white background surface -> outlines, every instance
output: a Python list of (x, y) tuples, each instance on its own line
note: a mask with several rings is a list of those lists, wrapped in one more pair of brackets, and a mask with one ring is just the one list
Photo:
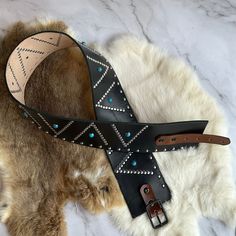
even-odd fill
[[(165, 49), (171, 54), (183, 58), (197, 72), (204, 87), (218, 102), (225, 112), (229, 122), (231, 142), (234, 155), (233, 168), (236, 174), (236, 75), (236, 0), (69, 0), (0, 0), (0, 35), (4, 34), (8, 26), (18, 20), (29, 21), (37, 17), (42, 18), (46, 17), (63, 20), (76, 32), (77, 40), (88, 42), (104, 42), (111, 37), (121, 33), (132, 33), (153, 43)], [(105, 236), (117, 236), (122, 234), (115, 229), (107, 215), (93, 216), (81, 209), (77, 209), (70, 203), (65, 209), (68, 226), (69, 236), (90, 236), (94, 235)], [(201, 234), (205, 236), (234, 236), (235, 232), (217, 221), (210, 219), (200, 219)], [(0, 225), (0, 236), (7, 236), (4, 225)]]

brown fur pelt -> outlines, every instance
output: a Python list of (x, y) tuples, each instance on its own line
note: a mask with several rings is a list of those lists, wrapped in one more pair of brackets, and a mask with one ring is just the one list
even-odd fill
[[(31, 34), (44, 30), (67, 31), (67, 26), (62, 22), (53, 22), (45, 24), (39, 23), (32, 26), (19, 23), (14, 25), (0, 43), (0, 118), (1, 122), (0, 131), (0, 213), (2, 222), (6, 223), (10, 235), (19, 236), (54, 236), (58, 235), (63, 236), (67, 235), (63, 212), (63, 206), (68, 201), (73, 201), (80, 204), (91, 212), (100, 212), (125, 203), (118, 187), (118, 185), (103, 151), (62, 141), (40, 131), (28, 119), (23, 117), (17, 106), (8, 93), (4, 76), (5, 64), (10, 53), (22, 39)], [(27, 86), (26, 93), (26, 104), (44, 111), (54, 114), (91, 120), (94, 116), (87, 68), (81, 54), (70, 49), (57, 52), (52, 55), (37, 68)]]

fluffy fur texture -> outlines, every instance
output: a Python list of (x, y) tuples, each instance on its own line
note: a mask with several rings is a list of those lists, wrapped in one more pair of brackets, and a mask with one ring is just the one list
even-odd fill
[[(181, 61), (176, 59), (171, 58), (162, 51), (146, 42), (140, 41), (131, 37), (124, 37), (113, 42), (108, 48), (100, 50), (112, 64), (117, 73), (129, 101), (137, 116), (139, 121), (144, 122), (171, 122), (185, 120), (192, 120), (203, 119), (210, 120), (204, 133), (223, 135), (227, 136), (227, 129), (222, 112), (218, 107), (216, 103), (201, 87), (195, 73)], [(134, 236), (149, 235), (168, 236), (172, 235), (179, 236), (188, 235), (195, 236), (199, 235), (197, 219), (200, 216), (212, 217), (221, 220), (230, 226), (234, 227), (236, 223), (236, 203), (235, 186), (232, 174), (231, 165), (231, 161), (232, 155), (229, 146), (224, 146), (204, 144), (200, 144), (198, 149), (181, 150), (176, 152), (156, 153), (154, 154), (167, 183), (172, 191), (172, 200), (164, 205), (169, 219), (169, 224), (158, 230), (152, 229), (149, 221), (145, 214), (133, 220), (130, 216), (129, 212), (126, 206), (112, 211), (111, 215), (119, 228)]]
[[(200, 215), (213, 217), (219, 219), (233, 227), (236, 222), (236, 201), (235, 188), (231, 172), (230, 162), (231, 154), (228, 146), (224, 147), (215, 145), (201, 144), (198, 149), (192, 149), (163, 153), (156, 153), (155, 155), (167, 183), (172, 191), (172, 200), (164, 205), (169, 218), (169, 224), (161, 229), (153, 230), (146, 215), (132, 219), (123, 199), (116, 181), (103, 151), (79, 146), (58, 140), (37, 130), (34, 125), (30, 125), (28, 120), (22, 119), (18, 109), (10, 97), (5, 86), (3, 76), (6, 59), (11, 51), (22, 38), (31, 33), (45, 29), (54, 29), (66, 31), (67, 27), (60, 22), (27, 27), (21, 23), (16, 24), (2, 42), (0, 65), (1, 72), (0, 89), (0, 118), (1, 122), (0, 133), (0, 190), (0, 213), (11, 235), (55, 235), (66, 236), (66, 229), (62, 212), (62, 208), (66, 201), (71, 200), (79, 203), (92, 212), (98, 212), (111, 209), (111, 215), (119, 228), (129, 234), (136, 236), (155, 235), (166, 236), (199, 235), (197, 219)], [(105, 55), (114, 68), (118, 75), (123, 88), (140, 122), (168, 122), (184, 120), (205, 119), (210, 120), (205, 133), (227, 135), (227, 131), (223, 116), (213, 99), (208, 96), (200, 86), (196, 75), (181, 61), (171, 58), (155, 47), (146, 42), (140, 41), (132, 37), (125, 36), (111, 42), (107, 47), (94, 46)], [(36, 71), (30, 81), (27, 90), (26, 101), (33, 106), (53, 113), (84, 118), (93, 118), (87, 70), (79, 54), (68, 49), (55, 54), (45, 61)]]
[[(124, 204), (123, 199), (114, 176), (102, 150), (93, 149), (61, 141), (39, 131), (28, 119), (24, 119), (16, 104), (9, 95), (4, 80), (4, 69), (8, 55), (23, 38), (37, 31), (50, 30), (67, 31), (67, 27), (61, 21), (44, 24), (39, 23), (31, 26), (20, 23), (16, 24), (3, 39), (1, 43), (0, 58), (1, 77), (0, 82), (0, 118), (1, 122), (0, 131), (0, 171), (1, 183), (0, 208), (1, 220), (6, 223), (10, 235), (21, 236), (62, 236), (67, 235), (62, 209), (65, 203), (70, 200), (80, 204), (90, 211), (96, 213)], [(26, 103), (32, 106), (55, 114), (90, 119), (94, 117), (92, 106), (87, 68), (81, 54), (70, 49), (61, 51), (51, 56), (38, 67), (27, 86)]]

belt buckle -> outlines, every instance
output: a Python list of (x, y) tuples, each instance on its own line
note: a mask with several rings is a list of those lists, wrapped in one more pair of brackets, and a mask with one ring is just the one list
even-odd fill
[(151, 201), (146, 207), (147, 214), (149, 218), (153, 228), (158, 228), (168, 223), (168, 220), (164, 209), (160, 201), (158, 200), (153, 200), (155, 201)]
[(168, 219), (164, 209), (161, 202), (156, 198), (151, 185), (149, 184), (143, 184), (140, 189), (140, 192), (143, 199), (145, 203), (146, 207), (146, 211), (151, 223), (152, 227), (155, 229), (161, 227), (166, 224), (168, 223)]

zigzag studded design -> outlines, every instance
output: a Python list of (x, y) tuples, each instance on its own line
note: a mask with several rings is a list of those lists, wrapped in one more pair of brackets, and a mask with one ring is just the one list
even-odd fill
[(89, 57), (91, 56), (87, 56), (88, 59), (98, 64), (99, 65), (103, 66), (105, 69), (105, 70), (101, 76), (98, 80), (93, 86), (94, 89), (97, 88), (97, 87), (102, 81), (105, 77), (109, 69), (109, 66), (99, 61), (95, 60), (96, 59)]
[[(55, 130), (59, 128), (59, 125), (57, 124), (50, 125), (48, 121), (39, 113), (38, 114), (38, 115), (42, 120), (50, 129), (51, 130), (53, 131), (54, 135), (54, 137), (57, 137), (69, 128), (74, 122), (75, 121), (70, 121), (63, 127), (59, 130), (60, 131)], [(61, 138), (64, 139), (66, 138)]]
[(118, 108), (109, 106), (101, 105), (101, 104), (111, 91), (114, 87), (117, 84), (113, 81), (111, 85), (103, 95), (98, 101), (95, 105), (95, 107), (99, 107), (103, 109), (107, 109), (117, 111), (124, 112), (127, 110), (123, 108)]
[[(81, 137), (83, 135), (91, 128), (93, 128), (99, 136), (102, 141), (103, 141), (104, 145), (106, 145), (107, 147), (108, 143), (107, 141), (104, 137), (103, 134), (102, 134), (94, 123), (93, 121), (89, 126), (88, 126), (73, 139), (73, 141), (75, 141)], [(90, 146), (94, 146), (92, 145), (90, 144)], [(93, 138), (92, 136), (91, 138)]]
[(39, 129), (41, 129), (41, 126), (39, 122), (31, 115), (29, 111), (28, 111), (23, 107), (21, 105), (18, 107), (24, 111), (24, 115), (25, 113), (27, 117), (28, 116), (32, 119), (32, 123), (36, 123)]
[[(131, 169), (133, 165), (134, 168), (137, 164), (137, 163), (136, 159), (130, 160), (132, 156), (133, 153), (131, 152), (129, 152), (118, 165), (115, 170), (115, 173), (120, 174), (129, 174), (152, 175), (154, 174), (153, 169), (155, 169), (154, 167), (150, 170), (142, 169), (142, 166), (138, 167), (140, 168)], [(129, 165), (129, 166), (126, 165), (130, 164)]]
[(115, 124), (112, 124), (112, 126), (115, 132), (123, 145), (125, 147), (129, 146), (131, 143), (135, 141), (135, 139), (137, 139), (142, 133), (143, 132), (148, 128), (148, 125), (144, 126), (139, 132), (137, 132), (133, 138), (127, 142), (124, 141), (124, 139), (117, 128)]
[[(151, 185), (154, 193), (160, 203), (170, 200), (171, 196), (170, 191), (162, 175), (152, 152), (163, 151), (172, 151), (193, 146), (197, 147), (198, 142), (194, 143), (175, 143), (172, 139), (168, 145), (162, 144), (163, 136), (191, 133), (196, 134), (202, 134), (207, 124), (207, 121), (194, 121), (156, 124), (138, 123), (134, 113), (127, 99), (115, 72), (109, 62), (98, 52), (85, 46), (83, 43), (77, 42), (68, 35), (61, 32), (41, 32), (23, 40), (16, 48), (9, 57), (6, 69), (6, 79), (7, 85), (11, 94), (25, 114), (34, 123), (43, 131), (57, 138), (77, 144), (104, 149), (106, 153), (132, 216), (135, 217), (145, 212), (145, 205), (139, 190), (142, 185), (147, 184)], [(96, 120), (85, 120), (60, 117), (30, 108), (25, 104), (24, 95), (26, 85), (31, 75), (36, 68), (46, 57), (59, 50), (70, 47), (76, 47), (81, 50), (88, 67), (93, 96), (93, 103), (96, 115)], [(155, 141), (158, 140), (158, 147)]]

